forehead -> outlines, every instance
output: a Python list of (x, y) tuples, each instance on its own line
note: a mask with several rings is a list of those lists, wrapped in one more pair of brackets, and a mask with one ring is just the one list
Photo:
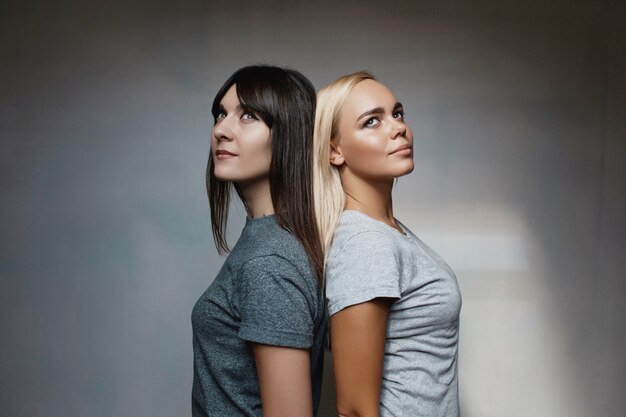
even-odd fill
[(228, 107), (235, 107), (239, 105), (240, 103), (237, 94), (236, 84), (233, 84), (227, 91), (220, 101), (220, 103), (223, 107), (227, 108)]
[(344, 103), (344, 112), (346, 115), (356, 113), (360, 114), (365, 111), (370, 110), (377, 107), (381, 107), (385, 109), (390, 109), (394, 107), (397, 101), (395, 95), (384, 85), (377, 81), (368, 79), (360, 82), (354, 86)]

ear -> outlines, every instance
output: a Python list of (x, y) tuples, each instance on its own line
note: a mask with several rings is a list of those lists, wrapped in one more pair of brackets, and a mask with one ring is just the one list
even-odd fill
[(335, 144), (331, 141), (330, 158), (330, 163), (338, 167), (344, 164), (345, 160), (341, 147), (339, 145)]

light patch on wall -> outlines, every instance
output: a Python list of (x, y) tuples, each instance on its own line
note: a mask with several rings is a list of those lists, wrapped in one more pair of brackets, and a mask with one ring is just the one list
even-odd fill
[(513, 272), (528, 272), (528, 258), (525, 243), (521, 236), (513, 234), (505, 234), (481, 230), (472, 232), (468, 231), (460, 233), (449, 232), (437, 233), (425, 233), (420, 237), (444, 256), (447, 261), (453, 264), (456, 271)]
[[(456, 205), (445, 209), (433, 208), (407, 210), (401, 206), (396, 210), (398, 217), (410, 228), (415, 231), (417, 236), (434, 249), (458, 272), (524, 273), (529, 271), (529, 241), (524, 223), (517, 212), (507, 208), (506, 210), (495, 207), (469, 207), (462, 205)], [(428, 225), (424, 224), (422, 219), (429, 219)]]
[[(502, 410), (507, 410), (506, 415), (584, 416), (587, 409), (581, 393), (581, 385), (566, 325), (554, 311), (556, 298), (550, 283), (556, 275), (539, 224), (531, 216), (515, 206), (500, 205), (485, 201), (450, 204), (420, 202), (411, 204), (399, 195), (396, 216), (427, 244), (440, 254), (456, 273), (463, 298), (461, 317), (461, 331), (459, 372), (463, 414), (470, 416), (502, 415)], [(493, 390), (501, 386), (506, 386), (497, 399), (493, 399)], [(572, 409), (581, 411), (572, 415)], [(533, 379), (533, 385), (525, 382)]]

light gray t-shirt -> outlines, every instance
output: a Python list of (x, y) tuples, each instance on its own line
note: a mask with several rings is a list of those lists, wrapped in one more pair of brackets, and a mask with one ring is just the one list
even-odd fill
[(343, 213), (329, 253), (326, 272), (328, 308), (330, 316), (347, 307), (381, 297), (392, 298), (387, 326), (380, 411), (382, 417), (459, 417), (457, 370), (459, 318), (461, 297), (455, 275), (445, 261), (396, 219), (405, 234), (360, 212), (349, 210)]

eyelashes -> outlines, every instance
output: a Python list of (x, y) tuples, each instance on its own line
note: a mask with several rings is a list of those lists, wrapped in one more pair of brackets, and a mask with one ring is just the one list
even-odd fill
[[(363, 128), (374, 128), (378, 126), (381, 122), (381, 121), (379, 117), (372, 117), (368, 119), (363, 123)], [(404, 121), (404, 111), (402, 110), (396, 110), (392, 115), (393, 119), (400, 120)]]
[(372, 118), (367, 119), (363, 125), (364, 128), (372, 128), (380, 124), (380, 120), (376, 117), (372, 117)]
[[(259, 117), (252, 112), (244, 109), (241, 113), (239, 119), (245, 121), (252, 121), (259, 120)], [(214, 123), (216, 123), (220, 120), (225, 119), (227, 115), (226, 111), (222, 109), (217, 112), (214, 116)]]
[(240, 119), (245, 120), (259, 120), (259, 118), (253, 113), (248, 111), (244, 111), (241, 116)]

